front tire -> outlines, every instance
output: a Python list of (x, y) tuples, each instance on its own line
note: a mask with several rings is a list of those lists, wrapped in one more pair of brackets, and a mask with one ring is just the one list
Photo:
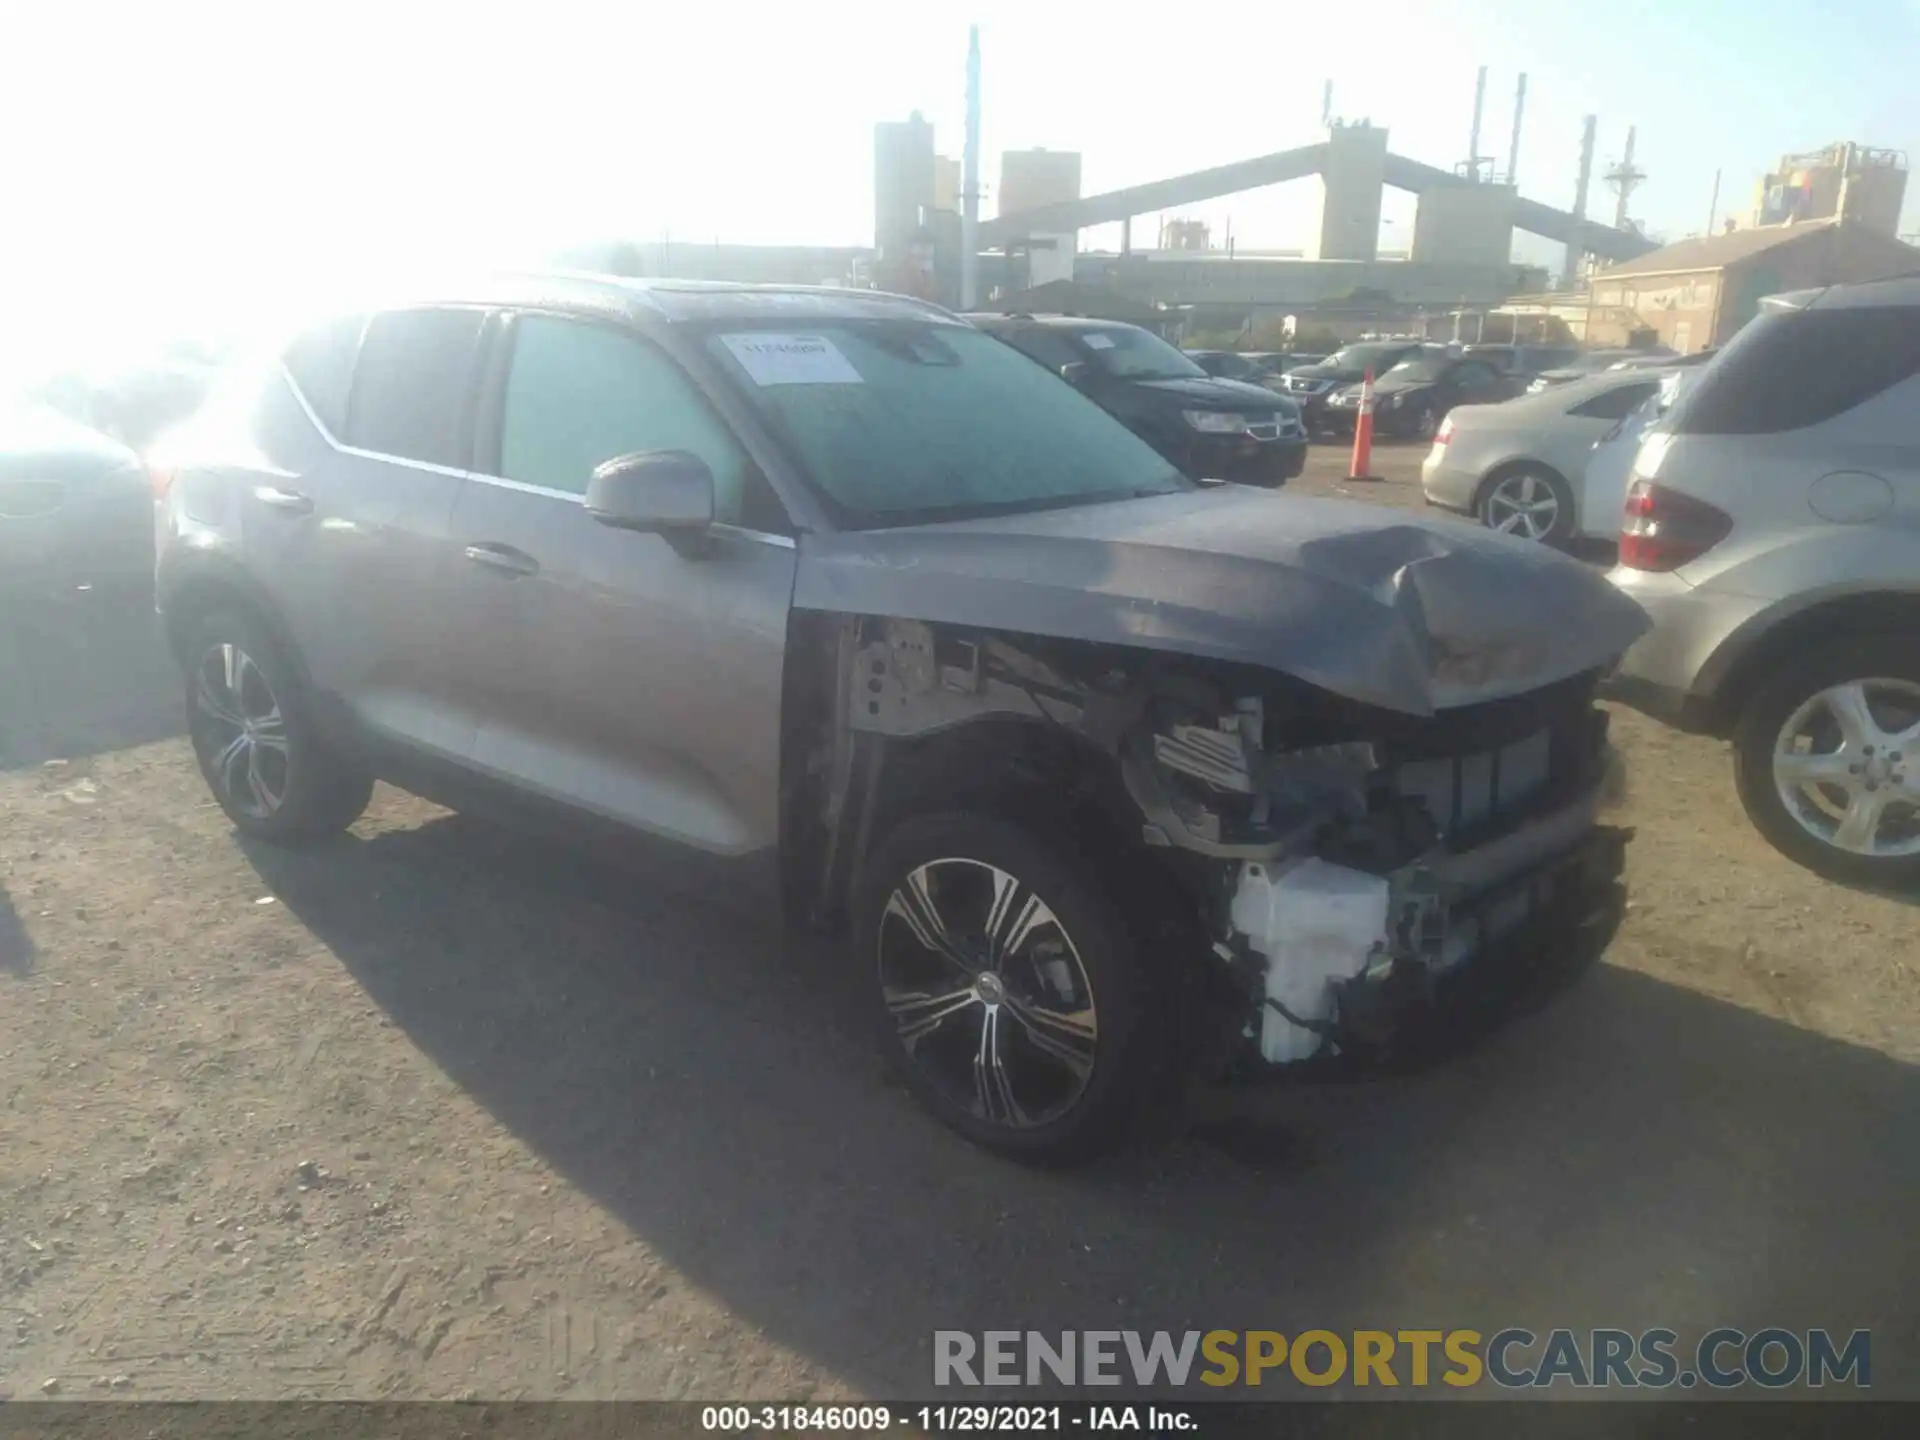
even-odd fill
[(321, 737), (294, 666), (264, 626), (245, 611), (220, 610), (203, 618), (187, 651), (186, 697), (189, 735), (204, 779), (235, 827), (249, 835), (284, 844), (305, 842), (344, 830), (367, 808), (373, 779), (337, 754)]
[(1136, 936), (1144, 930), (1125, 916), (1113, 880), (1102, 876), (1074, 846), (998, 817), (956, 811), (909, 820), (885, 837), (865, 863), (855, 911), (854, 944), (869, 986), (883, 1053), (915, 1097), (946, 1125), (982, 1147), (1034, 1164), (1085, 1160), (1120, 1143), (1134, 1126), (1152, 1089), (1164, 1029), (1151, 1023), (1154, 986)]
[(1878, 888), (1904, 888), (1920, 883), (1920, 660), (1909, 638), (1860, 636), (1815, 642), (1814, 653), (1788, 663), (1743, 706), (1734, 733), (1735, 783), (1750, 820), (1775, 849), (1817, 873), (1842, 882)]

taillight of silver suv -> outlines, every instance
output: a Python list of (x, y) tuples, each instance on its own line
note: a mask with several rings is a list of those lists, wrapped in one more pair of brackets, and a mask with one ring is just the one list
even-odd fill
[(1732, 518), (1717, 507), (1679, 491), (1644, 479), (1633, 480), (1625, 504), (1625, 518), (1619, 545), (1619, 564), (1633, 569), (1657, 572), (1674, 571), (1700, 557), (1731, 534)]

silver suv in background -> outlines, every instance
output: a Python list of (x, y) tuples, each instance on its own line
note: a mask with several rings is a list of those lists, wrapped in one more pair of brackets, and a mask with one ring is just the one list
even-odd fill
[(1028, 1159), (1081, 1156), (1117, 1138), (1142, 1105), (1181, 1093), (1190, 1070), (1244, 1073), (1431, 1033), (1457, 977), (1497, 996), (1513, 971), (1603, 946), (1619, 916), (1624, 835), (1597, 822), (1607, 745), (1597, 680), (1646, 624), (1637, 607), (1579, 564), (1469, 531), (1358, 505), (1192, 481), (1066, 381), (941, 309), (871, 293), (528, 276), (324, 320), (234, 380), (171, 456), (158, 587), (201, 771), (235, 826), (270, 841), (312, 840), (352, 824), (378, 775), (447, 802), (612, 822), (736, 862), (773, 858), (791, 916), (842, 931), (886, 1053), (920, 1101), (973, 1141)]
[(1681, 726), (1732, 738), (1738, 791), (1752, 821), (1780, 851), (1829, 876), (1873, 885), (1920, 882), (1920, 277), (1779, 295), (1707, 366), (1640, 446), (1633, 469), (1614, 583), (1652, 615), (1655, 628), (1630, 650), (1611, 686), (1617, 697)]

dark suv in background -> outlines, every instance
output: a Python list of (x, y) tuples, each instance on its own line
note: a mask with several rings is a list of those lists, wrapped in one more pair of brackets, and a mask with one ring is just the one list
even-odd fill
[(1191, 477), (1278, 487), (1302, 472), (1308, 443), (1296, 403), (1259, 385), (1213, 377), (1180, 350), (1139, 326), (1077, 317), (976, 314), (966, 319), (1069, 381)]

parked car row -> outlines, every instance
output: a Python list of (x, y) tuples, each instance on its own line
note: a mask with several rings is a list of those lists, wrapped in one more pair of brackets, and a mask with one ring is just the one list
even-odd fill
[(1604, 948), (1620, 916), (1624, 835), (1597, 820), (1609, 745), (1596, 687), (1647, 624), (1639, 608), (1587, 566), (1497, 535), (1348, 502), (1270, 494), (1188, 473), (1210, 437), (1240, 456), (1285, 453), (1251, 428), (1293, 418), (1281, 396), (1207, 377), (1161, 341), (1097, 322), (963, 320), (921, 302), (871, 293), (530, 276), (319, 319), (168, 442), (157, 590), (202, 774), (238, 830), (291, 845), (351, 824), (379, 776), (449, 802), (649, 833), (744, 867), (770, 859), (791, 917), (842, 934), (887, 1058), (933, 1115), (977, 1143), (1029, 1160), (1085, 1156), (1182, 1095), (1191, 1079), (1378, 1054), (1442, 1024), (1458, 984), (1492, 995), (1539, 958)]

